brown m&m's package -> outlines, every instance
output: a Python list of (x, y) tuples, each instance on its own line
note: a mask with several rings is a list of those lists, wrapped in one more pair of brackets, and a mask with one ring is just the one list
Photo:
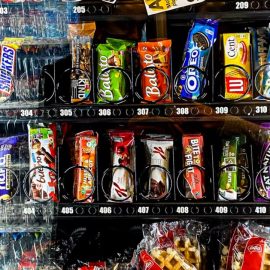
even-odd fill
[(164, 41), (148, 42), (139, 42), (137, 49), (140, 59), (140, 64), (141, 70), (144, 70), (141, 76), (141, 80), (142, 96), (143, 100), (147, 102), (154, 102), (167, 103), (172, 101), (171, 96), (171, 87), (170, 83), (171, 69), (171, 40), (162, 40)]
[(204, 163), (203, 156), (203, 148), (204, 142), (202, 134), (186, 134), (182, 136), (183, 156), (183, 164), (186, 169), (184, 173), (185, 184), (186, 188), (186, 198), (193, 199), (193, 198), (198, 199), (202, 199), (204, 195), (205, 191), (205, 182), (204, 171), (199, 167), (202, 167)]
[(135, 169), (135, 149), (134, 132), (130, 131), (117, 131), (113, 130), (108, 132), (111, 140), (112, 154), (112, 166), (114, 166), (112, 176), (112, 180), (110, 192), (110, 201), (133, 202), (134, 193), (135, 185), (134, 181), (135, 181), (133, 173)]
[(85, 203), (89, 203), (93, 202), (93, 193), (95, 182), (94, 184), (94, 179), (96, 171), (96, 151), (98, 143), (98, 135), (93, 131), (85, 131), (75, 134), (75, 164), (81, 166), (87, 169), (81, 169), (79, 168), (75, 170), (74, 189), (74, 196), (76, 200), (80, 201), (84, 201)]
[(68, 29), (68, 36), (71, 43), (72, 61), (71, 84), (72, 91), (71, 94), (71, 103), (83, 102), (86, 103), (91, 103), (89, 99), (92, 86), (90, 81), (91, 77), (91, 61), (92, 59), (91, 54), (91, 50), (94, 36), (96, 28), (95, 22), (89, 22), (87, 23), (69, 24)]

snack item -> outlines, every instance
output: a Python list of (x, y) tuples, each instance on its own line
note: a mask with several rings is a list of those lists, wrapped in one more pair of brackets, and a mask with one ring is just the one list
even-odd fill
[[(230, 166), (226, 168), (221, 170), (220, 176), (219, 191), (219, 200), (231, 200), (229, 201), (237, 200), (237, 176), (238, 168), (235, 166)], [(222, 154), (220, 163), (220, 167), (223, 167), (229, 165), (236, 165), (237, 163), (238, 143), (239, 137), (231, 137), (231, 138), (223, 140), (222, 141)]]
[(91, 175), (88, 171), (81, 169), (76, 169), (75, 173), (74, 186), (74, 196), (77, 200), (81, 201), (82, 200), (86, 200), (83, 202), (88, 203), (93, 202), (93, 196), (89, 196), (93, 191), (94, 185), (94, 181), (93, 177), (95, 176), (96, 170), (96, 150), (98, 143), (98, 136), (92, 131), (83, 131), (75, 135), (75, 164), (86, 168), (93, 174)]
[(270, 198), (270, 146), (270, 123), (262, 123), (260, 127), (261, 127), (261, 132), (262, 134), (261, 138), (262, 142), (261, 147), (261, 153), (259, 159), (259, 170), (261, 170), (261, 172), (256, 179), (257, 190), (258, 190), (260, 196), (256, 197), (256, 201), (263, 202), (267, 202)]
[[(109, 134), (111, 140), (112, 150), (112, 166), (122, 166), (127, 168), (134, 172), (135, 160), (135, 149), (134, 133), (131, 131), (110, 131)], [(126, 169), (121, 167), (119, 168), (113, 168), (113, 177), (111, 186), (110, 197), (110, 201), (118, 201), (133, 202), (134, 191), (135, 185), (134, 180), (135, 182), (134, 176)]]
[(113, 102), (117, 102), (122, 101), (127, 93), (126, 84), (126, 78), (122, 71), (118, 69), (112, 69), (105, 71), (108, 67), (109, 68), (113, 67), (122, 69), (127, 70), (127, 59), (129, 55), (129, 48), (133, 46), (133, 42), (119, 39), (108, 38), (106, 44), (99, 44), (97, 48), (98, 58), (98, 76), (100, 76), (99, 87), (99, 92), (98, 103), (107, 102), (105, 101)]
[(186, 198), (202, 199), (204, 195), (205, 191), (205, 180), (204, 171), (197, 167), (192, 167), (192, 165), (197, 165), (202, 167), (204, 163), (203, 160), (203, 150), (204, 142), (202, 134), (186, 135), (188, 134), (182, 136), (183, 154), (183, 163), (184, 167), (189, 166), (185, 171), (184, 175), (186, 190)]
[[(164, 41), (150, 42), (139, 42), (138, 45), (137, 50), (140, 57), (140, 66), (142, 70), (146, 68), (149, 68), (142, 73), (141, 78), (142, 97), (145, 101), (150, 102), (154, 102), (158, 101), (161, 103), (167, 103), (172, 101), (171, 96), (171, 86), (169, 81), (171, 76), (171, 40), (162, 40)], [(168, 80), (160, 71), (154, 68), (160, 69), (168, 76)], [(153, 67), (153, 69), (150, 68)]]
[(14, 91), (14, 78), (15, 74), (16, 58), (16, 46), (12, 45), (6, 45), (2, 44), (0, 47), (1, 54), (0, 55), (0, 101), (1, 103), (7, 101), (11, 96)]
[(11, 170), (4, 169), (3, 167), (9, 168), (12, 169), (12, 165), (13, 161), (12, 155), (14, 155), (14, 148), (16, 145), (18, 141), (18, 136), (13, 136), (15, 137), (0, 138), (0, 200), (4, 201), (10, 199), (11, 195), (11, 191), (12, 187), (11, 186), (11, 182), (13, 177), (10, 171)]
[[(250, 39), (250, 33), (227, 33), (222, 35), (224, 55), (225, 77), (225, 90), (224, 97), (229, 100), (242, 99), (250, 99), (252, 95), (251, 89), (249, 89), (250, 85), (249, 78), (251, 75), (251, 70), (250, 47), (251, 42)], [(225, 67), (228, 65), (236, 65), (234, 66)]]
[[(29, 176), (30, 181), (31, 179), (31, 185), (30, 196), (35, 200), (47, 200), (51, 198), (55, 203), (58, 200), (56, 191), (57, 187), (57, 181), (56, 176), (54, 172), (48, 169), (42, 167), (48, 167), (54, 170), (56, 169), (56, 125), (54, 124), (44, 125), (46, 124), (39, 124), (34, 126), (28, 125), (29, 154), (30, 158), (30, 169), (34, 169)], [(35, 167), (39, 167), (37, 170)]]
[(71, 95), (71, 103), (77, 103), (75, 102), (85, 101), (86, 103), (90, 103), (89, 98), (92, 86), (89, 78), (91, 78), (91, 50), (94, 36), (96, 28), (95, 22), (87, 22), (89, 23), (69, 24), (68, 33), (69, 40), (71, 41), (72, 63), (72, 68), (74, 68), (71, 73), (71, 86), (72, 90)]
[(149, 183), (148, 188), (149, 188), (147, 196), (151, 199), (159, 199), (164, 197), (168, 194), (169, 188), (169, 181), (167, 173), (162, 168), (169, 170), (169, 161), (170, 155), (169, 151), (173, 148), (173, 138), (169, 135), (159, 135), (151, 134), (146, 136), (148, 137), (142, 141), (145, 143), (149, 158), (149, 165), (157, 165), (163, 168), (154, 167), (150, 169)]
[[(180, 98), (187, 99), (195, 99), (199, 98), (202, 94), (204, 90), (205, 78), (203, 72), (206, 70), (211, 50), (216, 40), (218, 28), (218, 22), (214, 20), (208, 19), (203, 19), (199, 20), (196, 20), (193, 25), (189, 32), (187, 42), (186, 42), (183, 60), (182, 70), (179, 75), (177, 94), (178, 94)], [(195, 67), (199, 69), (193, 68)], [(201, 70), (202, 72), (198, 71)]]
[(196, 268), (185, 260), (186, 259), (179, 255), (177, 251), (171, 248), (167, 248), (166, 250), (160, 249), (154, 249), (151, 251), (151, 255), (154, 259), (155, 261), (160, 267), (162, 269), (187, 270), (196, 270)]
[(141, 250), (139, 256), (139, 263), (140, 269), (145, 270), (162, 270), (162, 269), (149, 254), (146, 250)]

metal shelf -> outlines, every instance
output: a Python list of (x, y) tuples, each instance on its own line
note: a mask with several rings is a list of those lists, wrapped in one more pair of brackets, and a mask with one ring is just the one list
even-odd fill
[(191, 218), (195, 216), (198, 218), (219, 218), (226, 219), (235, 218), (270, 219), (270, 204), (230, 202), (216, 202), (212, 203), (200, 202), (184, 202), (172, 203), (162, 202), (150, 203), (146, 202), (147, 203), (118, 204), (105, 203), (81, 204), (60, 204), (56, 207), (55, 214), (56, 218), (72, 217), (91, 218), (136, 218), (149, 219), (168, 218), (172, 219), (183, 218)]

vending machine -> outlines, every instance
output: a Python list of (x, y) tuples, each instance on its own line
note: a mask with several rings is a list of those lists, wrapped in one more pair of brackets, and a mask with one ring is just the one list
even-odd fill
[(245, 1), (193, 0), (0, 0), (0, 270), (249, 270), (270, 270), (270, 27), (270, 0)]

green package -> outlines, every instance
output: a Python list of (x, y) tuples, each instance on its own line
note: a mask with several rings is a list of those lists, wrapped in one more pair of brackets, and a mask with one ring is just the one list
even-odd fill
[(109, 38), (106, 40), (107, 44), (99, 44), (97, 48), (98, 58), (98, 72), (99, 82), (98, 103), (109, 102), (118, 102), (124, 99), (127, 93), (126, 86), (126, 77), (121, 70), (115, 69), (111, 69), (105, 72), (103, 71), (111, 67), (120, 68), (127, 70), (128, 66), (127, 60), (129, 53), (129, 47), (133, 46), (133, 42), (117, 39)]
[[(219, 188), (219, 200), (227, 200), (232, 201), (237, 200), (237, 190), (238, 182), (237, 184), (238, 178), (237, 180), (238, 174), (238, 170), (237, 166), (229, 166), (221, 171), (220, 175)], [(224, 167), (224, 166), (232, 164), (232, 165), (237, 164), (237, 162), (238, 156), (237, 158), (239, 143), (239, 137), (231, 137), (231, 138), (223, 140), (222, 141), (222, 152), (220, 164), (220, 167)]]

